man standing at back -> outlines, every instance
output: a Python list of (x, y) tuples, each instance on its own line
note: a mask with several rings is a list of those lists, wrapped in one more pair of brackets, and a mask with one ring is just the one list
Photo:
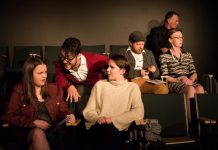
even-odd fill
[(155, 57), (156, 62), (159, 68), (159, 56), (164, 53), (167, 52), (170, 46), (170, 45), (167, 38), (168, 34), (168, 31), (171, 29), (176, 28), (179, 26), (179, 22), (180, 16), (177, 12), (173, 11), (170, 11), (166, 13), (164, 21), (164, 24), (160, 26), (152, 28), (149, 35), (145, 38), (147, 38), (145, 46), (146, 48), (147, 49), (152, 51)]
[(138, 84), (142, 93), (161, 94), (166, 94), (168, 93), (168, 89), (166, 85), (162, 83), (158, 84), (155, 84), (147, 83), (147, 80), (149, 80), (149, 78), (158, 78), (160, 74), (159, 69), (158, 69), (153, 55), (151, 51), (144, 49), (145, 39), (145, 37), (142, 32), (138, 31), (133, 31), (129, 36), (129, 47), (126, 49), (122, 49), (121, 48), (120, 53), (126, 57), (129, 62), (130, 66), (130, 69), (128, 78), (129, 78), (134, 82)]

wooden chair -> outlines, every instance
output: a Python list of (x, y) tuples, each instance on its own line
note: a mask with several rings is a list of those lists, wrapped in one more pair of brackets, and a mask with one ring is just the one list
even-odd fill
[(123, 48), (127, 49), (128, 47), (128, 45), (110, 45), (110, 55), (119, 54), (119, 50)]
[(106, 53), (105, 52), (105, 45), (83, 45), (81, 46), (82, 50), (82, 51), (87, 52), (92, 52), (102, 54)]
[(196, 109), (199, 135), (201, 140), (204, 144), (204, 146), (208, 149), (217, 149), (218, 147), (218, 126), (217, 122), (218, 118), (218, 108), (217, 110), (218, 102), (218, 94), (197, 94), (195, 95)]

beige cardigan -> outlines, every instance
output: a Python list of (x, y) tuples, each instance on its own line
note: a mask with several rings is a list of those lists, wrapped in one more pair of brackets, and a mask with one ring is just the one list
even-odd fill
[(89, 128), (94, 124), (95, 124), (99, 117), (110, 117), (115, 127), (120, 131), (128, 129), (129, 125), (135, 120), (144, 118), (144, 107), (142, 102), (140, 90), (137, 84), (136, 84), (132, 82), (128, 82), (127, 80), (123, 81), (114, 81), (102, 80), (97, 82), (93, 88), (87, 105), (83, 111), (83, 114), (86, 120), (86, 127)]

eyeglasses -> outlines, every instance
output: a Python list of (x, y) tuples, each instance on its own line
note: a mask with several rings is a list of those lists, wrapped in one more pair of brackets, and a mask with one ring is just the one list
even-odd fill
[(177, 39), (178, 40), (179, 39), (183, 39), (184, 41), (184, 37), (170, 37), (173, 39)]
[(73, 57), (69, 56), (71, 57), (60, 55), (60, 59), (63, 61), (67, 61), (65, 62), (70, 63), (73, 59), (77, 57), (78, 56), (73, 56), (75, 57), (71, 56)]
[[(72, 66), (70, 67), (73, 68), (77, 65), (77, 55), (75, 56), (69, 56), (71, 57), (61, 55), (60, 58), (63, 62), (64, 63), (65, 63)], [(75, 59), (75, 60), (73, 63), (72, 61)]]
[(38, 54), (34, 54), (30, 53), (29, 56), (34, 58), (37, 57), (42, 57)]

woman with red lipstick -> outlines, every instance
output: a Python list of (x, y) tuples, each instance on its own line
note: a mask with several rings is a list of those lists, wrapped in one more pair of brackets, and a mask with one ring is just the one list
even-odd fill
[[(22, 83), (17, 84), (14, 88), (11, 95), (9, 104), (3, 117), (4, 122), (16, 127), (21, 127), (27, 129), (26, 131), (28, 131), (26, 135), (27, 136), (28, 150), (48, 150), (53, 149), (58, 147), (53, 143), (58, 144), (50, 139), (48, 139), (48, 130), (51, 134), (51, 129), (67, 116), (66, 121), (70, 123), (74, 123), (75, 119), (74, 115), (69, 111), (66, 103), (63, 97), (63, 93), (62, 89), (55, 84), (47, 84), (46, 80), (47, 76), (47, 67), (40, 57), (40, 56), (33, 54), (25, 61), (23, 69), (23, 79)], [(52, 137), (54, 141), (55, 137)]]

